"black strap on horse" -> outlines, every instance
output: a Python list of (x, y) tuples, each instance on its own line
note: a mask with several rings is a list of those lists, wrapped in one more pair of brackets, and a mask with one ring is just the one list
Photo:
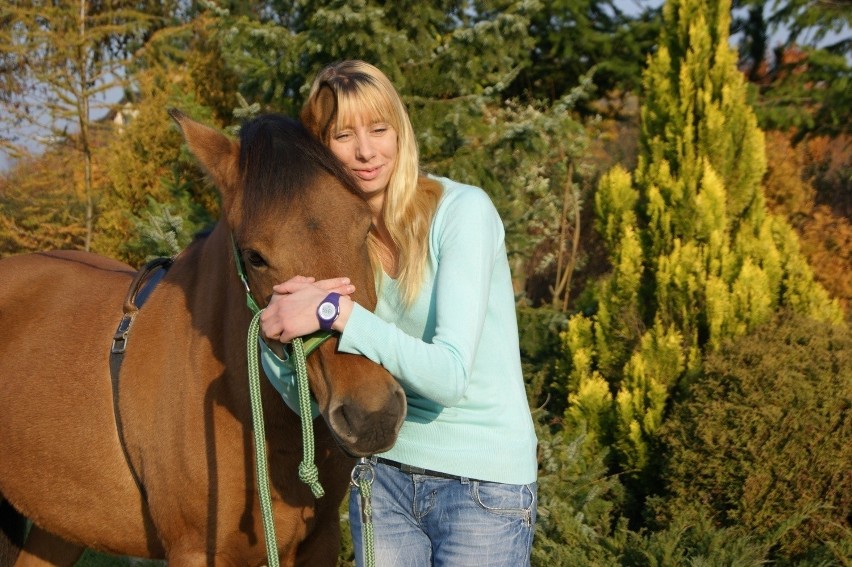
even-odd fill
[(120, 444), (130, 471), (143, 497), (147, 500), (146, 492), (138, 472), (133, 465), (127, 450), (119, 407), (119, 386), (120, 370), (129, 340), (129, 333), (135, 317), (155, 287), (163, 278), (173, 262), (173, 258), (156, 258), (145, 265), (135, 276), (129, 288), (123, 307), (124, 313), (115, 333), (110, 352), (110, 370), (112, 386), (114, 416)]

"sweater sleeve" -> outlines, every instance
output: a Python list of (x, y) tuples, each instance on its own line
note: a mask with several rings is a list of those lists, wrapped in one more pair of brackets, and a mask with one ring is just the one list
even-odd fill
[(496, 259), (504, 252), (504, 229), (498, 214), (488, 196), (479, 188), (465, 187), (445, 196), (435, 215), (430, 232), (430, 253), (436, 267), (430, 301), (434, 302), (435, 330), (431, 340), (410, 336), (392, 323), (387, 322), (359, 305), (355, 305), (339, 342), (339, 350), (365, 356), (385, 367), (400, 383), (422, 396), (444, 407), (454, 406), (464, 397), (472, 370), (489, 302), (492, 275)]

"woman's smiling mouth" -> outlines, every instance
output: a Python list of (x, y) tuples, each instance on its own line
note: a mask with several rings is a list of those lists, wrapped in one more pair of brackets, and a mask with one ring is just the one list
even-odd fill
[(367, 169), (353, 169), (354, 174), (363, 180), (368, 181), (375, 179), (379, 174), (381, 170), (382, 166), (378, 166), (373, 168)]

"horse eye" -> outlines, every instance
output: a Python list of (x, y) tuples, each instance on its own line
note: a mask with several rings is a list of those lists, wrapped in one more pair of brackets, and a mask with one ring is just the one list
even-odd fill
[(245, 260), (254, 268), (263, 268), (267, 266), (267, 263), (263, 257), (257, 252), (253, 250), (246, 250), (244, 253)]

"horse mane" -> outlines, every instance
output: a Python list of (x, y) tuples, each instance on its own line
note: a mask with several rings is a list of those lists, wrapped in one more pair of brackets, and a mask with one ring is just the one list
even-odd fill
[(351, 193), (365, 197), (349, 171), (343, 166), (332, 152), (316, 138), (297, 120), (279, 114), (266, 114), (246, 122), (240, 129), (240, 171), (244, 181), (242, 201), (242, 209), (248, 220), (278, 207), (286, 207), (306, 192), (319, 174), (324, 172), (337, 178)]

